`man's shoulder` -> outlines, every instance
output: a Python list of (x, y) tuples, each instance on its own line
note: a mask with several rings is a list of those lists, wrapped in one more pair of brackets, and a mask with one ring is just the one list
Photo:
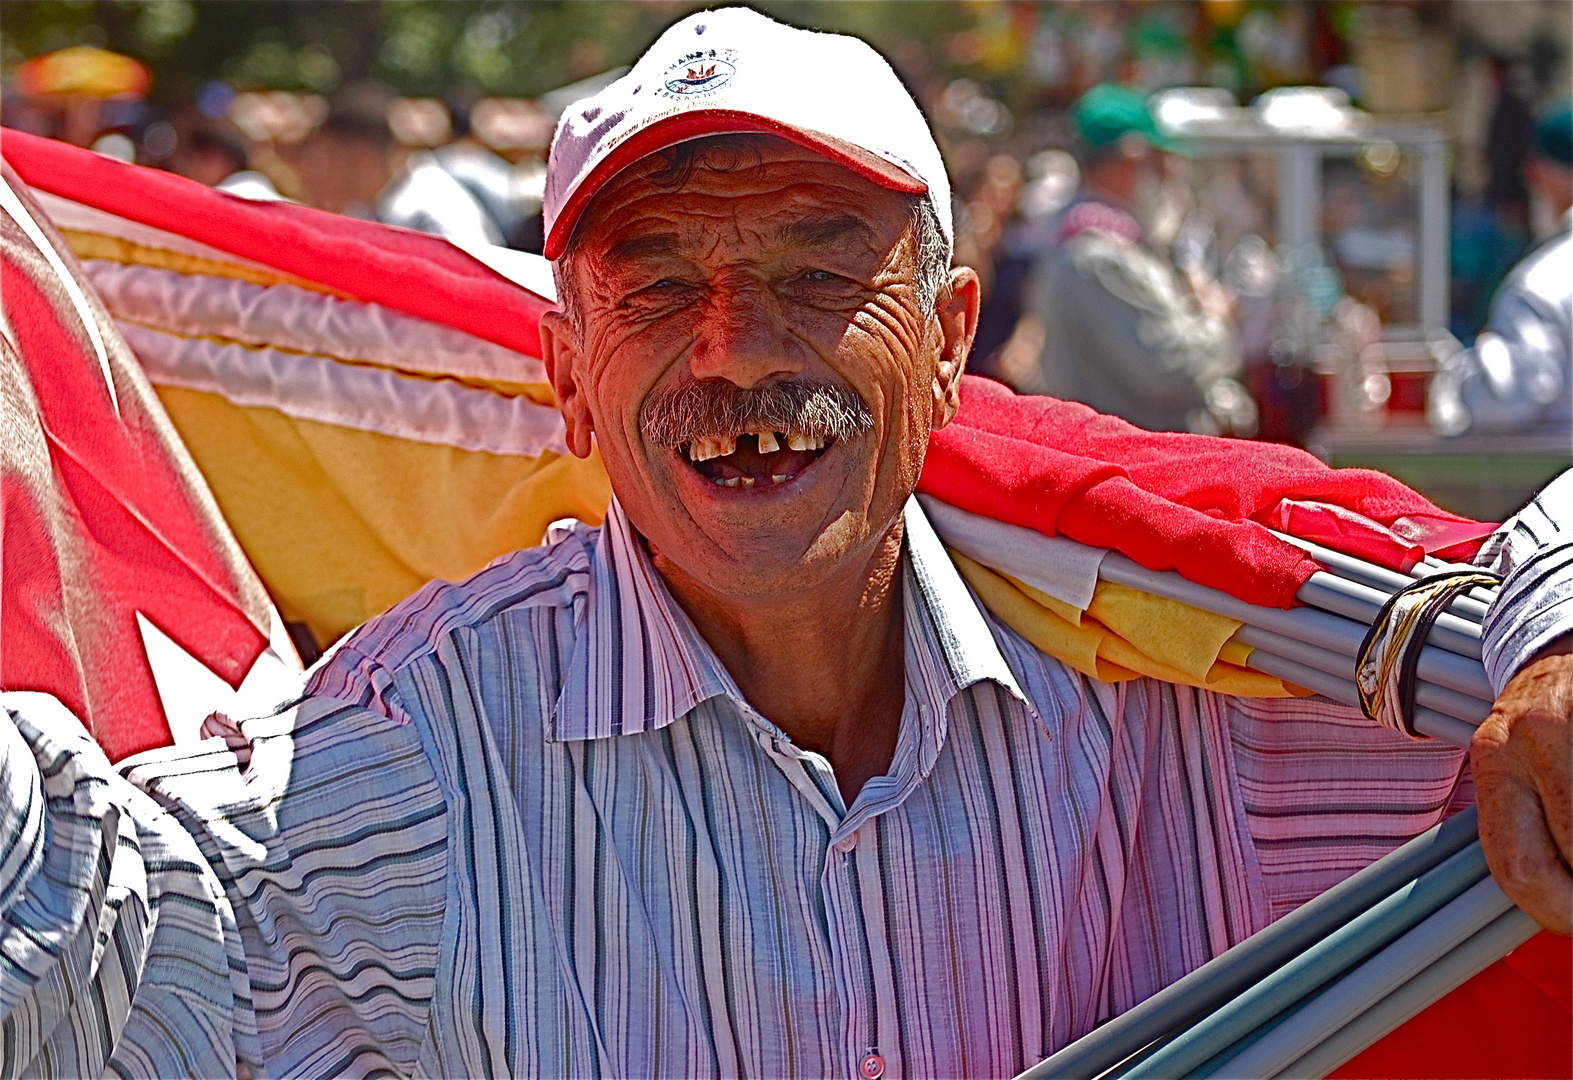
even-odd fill
[(456, 632), (478, 628), (514, 612), (533, 609), (572, 607), (590, 593), (590, 563), (601, 535), (600, 529), (575, 521), (553, 524), (543, 544), (505, 554), (469, 578), (458, 582), (433, 580), (407, 598), (361, 626), (335, 646), (314, 672), (307, 692), (318, 692), (334, 681), (331, 675), (372, 666), (391, 672), (418, 662)]
[(1563, 232), (1543, 244), (1516, 267), (1503, 292), (1515, 291), (1563, 309), (1573, 302), (1573, 233)]

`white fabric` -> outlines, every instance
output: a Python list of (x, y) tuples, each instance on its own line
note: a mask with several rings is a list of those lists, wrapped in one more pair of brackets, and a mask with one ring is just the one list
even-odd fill
[(216, 189), (238, 197), (254, 201), (270, 202), (284, 200), (282, 196), (267, 176), (255, 170), (245, 169), (233, 173), (216, 185)]
[(1108, 549), (1088, 546), (1064, 537), (1050, 537), (1034, 530), (979, 516), (923, 494), (919, 499), (936, 532), (947, 545), (982, 564), (997, 569), (1054, 598), (1085, 611), (1091, 602), (1099, 568)]
[(533, 457), (545, 452), (567, 453), (561, 414), (554, 408), (449, 381), (414, 378), (384, 369), (340, 363), (328, 357), (285, 352), (270, 348), (255, 349), (198, 338), (186, 338), (126, 322), (118, 322), (119, 329), (142, 362), (151, 383), (216, 394), (239, 406), (272, 408), (289, 416), (421, 442), (453, 446), (466, 450)]
[(141, 246), (256, 270), (276, 275), (279, 270), (210, 246), (184, 236), (149, 226), (34, 188), (31, 193), (55, 226), (60, 229), (107, 235)]
[(342, 299), (285, 284), (265, 286), (230, 278), (184, 275), (168, 269), (85, 259), (86, 273), (116, 319), (180, 335), (222, 338), (252, 346), (268, 346), (335, 357), (428, 375), (518, 383), (546, 383), (545, 369), (538, 359), (443, 325), (405, 315), (377, 304)]

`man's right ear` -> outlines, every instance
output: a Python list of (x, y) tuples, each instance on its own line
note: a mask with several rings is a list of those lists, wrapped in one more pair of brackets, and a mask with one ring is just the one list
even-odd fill
[(542, 314), (538, 329), (543, 363), (565, 425), (566, 446), (576, 457), (587, 458), (592, 451), (593, 426), (587, 403), (577, 381), (577, 365), (580, 355), (578, 336), (563, 312), (552, 310)]

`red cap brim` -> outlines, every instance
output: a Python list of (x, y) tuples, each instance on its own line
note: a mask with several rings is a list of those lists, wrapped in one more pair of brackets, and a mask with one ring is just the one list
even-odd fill
[(713, 135), (746, 132), (759, 132), (777, 135), (830, 158), (882, 187), (915, 195), (927, 194), (927, 184), (896, 165), (861, 148), (822, 133), (800, 129), (754, 114), (728, 110), (704, 110), (684, 113), (658, 121), (628, 137), (596, 165), (564, 204), (545, 240), (544, 257), (555, 260), (561, 256), (577, 222), (596, 193), (615, 175), (645, 156), (686, 140)]

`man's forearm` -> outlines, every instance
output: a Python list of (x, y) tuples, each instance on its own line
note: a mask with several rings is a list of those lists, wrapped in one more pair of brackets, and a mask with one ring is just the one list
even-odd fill
[(1471, 762), (1479, 800), (1481, 837), (1488, 863), (1503, 890), (1545, 927), (1564, 934), (1573, 933), (1573, 876), (1568, 869), (1573, 846), (1573, 474), (1572, 470), (1555, 480), (1487, 542), (1480, 561), (1505, 576), (1503, 586), (1485, 618), (1482, 655), (1498, 699), (1471, 746)]

